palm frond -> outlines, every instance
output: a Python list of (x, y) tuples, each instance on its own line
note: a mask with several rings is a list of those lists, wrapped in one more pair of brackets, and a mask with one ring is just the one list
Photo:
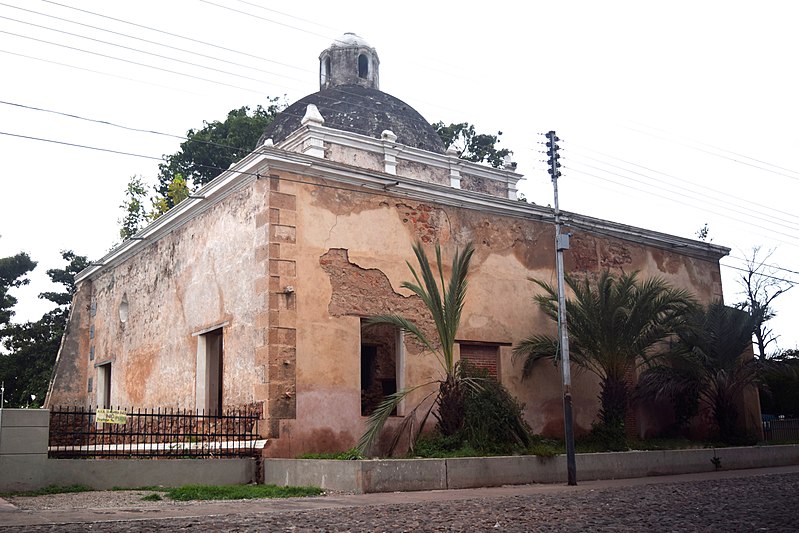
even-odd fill
[(400, 403), (412, 392), (422, 387), (428, 386), (437, 382), (426, 382), (426, 383), (410, 388), (403, 389), (385, 397), (385, 398), (368, 417), (366, 430), (359, 440), (357, 448), (362, 454), (366, 455), (380, 434), (386, 422), (391, 415), (397, 408)]
[(365, 320), (365, 325), (382, 324), (389, 324), (406, 331), (410, 333), (426, 348), (436, 354), (437, 349), (422, 331), (418, 327), (415, 323), (399, 315), (374, 315)]
[(512, 358), (514, 362), (523, 357), (523, 379), (527, 379), (532, 375), (535, 364), (540, 360), (545, 359), (551, 359), (556, 365), (558, 357), (558, 339), (547, 335), (537, 334), (524, 339), (514, 346), (512, 353)]

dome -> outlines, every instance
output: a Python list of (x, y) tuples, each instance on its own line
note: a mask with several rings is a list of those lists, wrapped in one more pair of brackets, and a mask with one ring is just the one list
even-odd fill
[(271, 138), (274, 143), (279, 143), (301, 127), (301, 121), (309, 104), (315, 104), (324, 119), (325, 127), (351, 132), (379, 139), (383, 130), (391, 130), (397, 137), (398, 143), (436, 153), (445, 153), (444, 144), (434, 129), (421, 115), (405, 102), (379, 90), (379, 58), (375, 49), (355, 33), (345, 33), (320, 54), (320, 91), (301, 99), (276, 116), (274, 121), (266, 128), (259, 141), (259, 145)]
[(364, 39), (356, 34), (351, 32), (347, 32), (332, 42), (329, 48), (357, 48), (361, 47), (368, 48), (372, 48), (370, 44)]
[(433, 127), (419, 113), (406, 103), (390, 95), (379, 90), (358, 85), (344, 85), (325, 89), (307, 96), (296, 102), (275, 117), (274, 121), (267, 127), (258, 144), (271, 138), (275, 144), (283, 141), (289, 134), (299, 129), (308, 104), (315, 104), (324, 119), (325, 127), (351, 132), (379, 139), (383, 130), (391, 130), (397, 137), (398, 143), (436, 153), (446, 153), (443, 142)]

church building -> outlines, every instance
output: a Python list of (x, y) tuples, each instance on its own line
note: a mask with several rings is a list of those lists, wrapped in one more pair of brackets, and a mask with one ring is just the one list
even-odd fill
[[(395, 327), (364, 328), (367, 316), (398, 313), (430, 329), (423, 304), (400, 285), (412, 277), (405, 261), (415, 264), (412, 247), (419, 240), (430, 253), (440, 244), (445, 265), (469, 241), (476, 245), (456, 354), (488, 370), (525, 405), (525, 418), (535, 432), (559, 437), (563, 430), (561, 379), (556, 367), (544, 364), (530, 380), (522, 381), (522, 367), (511, 360), (512, 346), (535, 331), (554, 333), (555, 325), (535, 305), (536, 286), (527, 279), (555, 280), (554, 215), (551, 208), (516, 200), (517, 184), (522, 177), (511, 162), (499, 169), (461, 159), (454, 150), (447, 150), (432, 126), (408, 104), (380, 90), (378, 53), (365, 40), (349, 32), (326, 48), (319, 57), (320, 90), (288, 106), (264, 132), (258, 148), (77, 276), (77, 291), (48, 397), (48, 405), (167, 407), (212, 411), (255, 405), (263, 407), (261, 434), (268, 439), (265, 455), (291, 457), (304, 453), (352, 449), (364, 429), (368, 413), (384, 395), (428, 381), (440, 371), (435, 359)], [(642, 277), (660, 276), (706, 303), (723, 297), (718, 261), (729, 252), (728, 248), (571, 213), (562, 214), (572, 238), (565, 256), (567, 273), (640, 271)], [(574, 373), (573, 396), (576, 434), (588, 432), (598, 412), (598, 382), (592, 374)], [(655, 413), (637, 412), (637, 431), (644, 436), (658, 432), (667, 423)], [(408, 409), (402, 404), (388, 426), (397, 425)], [(430, 391), (418, 390), (409, 401), (410, 406)]]

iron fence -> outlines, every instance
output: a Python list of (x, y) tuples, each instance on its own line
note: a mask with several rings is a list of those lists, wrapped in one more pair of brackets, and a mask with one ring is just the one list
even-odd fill
[(54, 458), (179, 458), (256, 456), (265, 443), (258, 435), (258, 421), (261, 416), (261, 407), (249, 406), (237, 409), (230, 409), (218, 414), (168, 408), (164, 409), (96, 409), (81, 407), (56, 407), (51, 409), (50, 420), (49, 457)]
[(799, 441), (799, 419), (772, 419), (763, 421), (764, 440), (768, 442)]

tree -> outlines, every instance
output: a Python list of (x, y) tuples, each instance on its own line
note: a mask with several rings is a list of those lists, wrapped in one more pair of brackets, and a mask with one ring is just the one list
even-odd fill
[(120, 236), (123, 240), (127, 240), (136, 234), (144, 225), (148, 217), (147, 211), (145, 205), (147, 194), (145, 186), (140, 177), (134, 175), (130, 179), (125, 192), (125, 199), (120, 206), (124, 213), (124, 217), (117, 222), (120, 224)]
[(37, 264), (25, 253), (20, 253), (12, 256), (0, 258), (0, 337), (2, 337), (4, 329), (9, 323), (14, 314), (13, 307), (17, 304), (17, 299), (9, 293), (9, 289), (18, 288), (29, 283), (25, 275), (34, 269)]
[(693, 309), (685, 325), (677, 330), (677, 345), (675, 351), (677, 365), (656, 364), (643, 372), (639, 381), (639, 393), (645, 398), (677, 400), (684, 398), (694, 398), (709, 409), (716, 424), (721, 440), (728, 443), (737, 443), (742, 435), (738, 425), (738, 402), (744, 389), (760, 382), (762, 373), (758, 361), (746, 355), (750, 348), (755, 319), (742, 311), (725, 306), (719, 301), (706, 307)]
[(735, 306), (745, 311), (754, 319), (754, 333), (757, 356), (762, 359), (767, 357), (767, 347), (778, 339), (766, 322), (777, 316), (773, 306), (774, 300), (791, 288), (794, 284), (775, 276), (778, 269), (766, 263), (776, 250), (771, 250), (762, 255), (760, 247), (753, 247), (751, 255), (746, 258), (746, 269), (739, 277), (738, 281), (743, 290), (744, 300)]
[(180, 175), (195, 190), (210, 181), (254, 149), (260, 136), (278, 113), (287, 106), (276, 97), (267, 99), (268, 103), (266, 108), (259, 105), (251, 114), (249, 107), (243, 107), (229, 111), (225, 121), (203, 122), (204, 126), (200, 130), (190, 129), (186, 134), (187, 139), (176, 153), (164, 157), (164, 163), (160, 164), (157, 191), (160, 197), (166, 201), (168, 209), (175, 205), (168, 191), (176, 176)]
[[(401, 286), (410, 290), (419, 297), (429, 312), (437, 333), (437, 340), (428, 338), (416, 324), (399, 315), (380, 315), (369, 318), (369, 324), (391, 324), (408, 332), (436, 357), (442, 370), (443, 377), (389, 395), (373, 412), (368, 419), (367, 428), (357, 445), (362, 454), (366, 454), (380, 433), (387, 419), (405, 397), (413, 391), (425, 388), (436, 387), (406, 417), (395, 437), (393, 447), (397, 443), (402, 431), (410, 426), (416, 418), (416, 413), (428, 398), (434, 398), (423, 417), (416, 433), (420, 432), (434, 407), (438, 408), (435, 414), (440, 431), (445, 435), (452, 435), (463, 426), (463, 388), (469, 385), (469, 379), (459, 373), (454, 357), (454, 344), (466, 295), (468, 271), (474, 248), (471, 243), (467, 244), (462, 252), (458, 250), (453, 257), (450, 283), (445, 286), (440, 246), (436, 245), (436, 259), (438, 279), (442, 282), (440, 288), (422, 244), (418, 241), (413, 247), (419, 266), (421, 277), (411, 264), (407, 263), (416, 283), (404, 281)], [(415, 436), (411, 434), (411, 441), (415, 440)]]
[(784, 369), (767, 368), (763, 376), (764, 387), (760, 387), (761, 412), (775, 415), (782, 415), (793, 418), (799, 417), (799, 349), (788, 349), (774, 355), (769, 361), (776, 361), (784, 365)]
[(53, 282), (64, 286), (65, 290), (61, 292), (43, 292), (38, 296), (56, 304), (56, 308), (44, 314), (38, 321), (19, 324), (9, 324), (2, 346), (8, 351), (8, 355), (0, 355), (0, 378), (6, 383), (6, 396), (12, 406), (39, 405), (44, 401), (56, 356), (65, 330), (72, 299), (76, 289), (74, 278), (76, 274), (88, 266), (89, 262), (85, 256), (80, 256), (71, 251), (62, 251), (61, 256), (67, 263), (66, 267), (49, 269), (47, 274)]
[[(203, 128), (198, 130), (190, 129), (187, 133), (187, 139), (176, 153), (164, 156), (164, 162), (159, 165), (158, 184), (155, 188), (155, 195), (150, 199), (142, 179), (136, 176), (131, 177), (126, 188), (124, 201), (120, 206), (124, 214), (119, 221), (122, 240), (129, 239), (150, 221), (154, 220), (188, 197), (190, 193), (210, 181), (254, 149), (261, 134), (274, 118), (287, 105), (278, 98), (267, 98), (269, 104), (266, 108), (259, 106), (251, 113), (249, 107), (241, 107), (230, 111), (225, 121), (204, 122)], [(149, 211), (145, 206), (148, 199), (151, 205)]]
[(483, 134), (477, 134), (473, 125), (466, 123), (453, 123), (447, 126), (442, 121), (431, 124), (441, 138), (447, 148), (454, 147), (460, 157), (469, 161), (481, 163), (485, 162), (498, 169), (503, 166), (505, 157), (513, 153), (510, 149), (497, 149), (496, 147), (502, 134), (501, 130), (497, 135)]
[[(694, 304), (688, 292), (672, 288), (665, 280), (657, 277), (639, 281), (636, 272), (615, 276), (605, 269), (594, 282), (588, 275), (582, 280), (566, 275), (566, 281), (575, 298), (566, 299), (566, 307), (571, 359), (577, 366), (593, 373), (600, 379), (600, 396), (599, 427), (615, 442), (624, 442), (624, 423), (630, 399), (628, 378), (637, 367), (667, 353), (664, 343), (683, 321), (685, 314)], [(530, 378), (539, 359), (558, 359), (559, 349), (557, 338), (546, 334), (533, 334), (514, 347), (514, 358), (523, 358), (523, 378)], [(558, 310), (556, 289), (541, 280), (531, 280), (545, 291), (534, 298), (542, 311), (557, 323)]]
[(154, 220), (158, 218), (169, 210), (171, 206), (177, 205), (188, 197), (190, 193), (188, 185), (181, 174), (177, 174), (168, 185), (166, 196), (159, 196), (152, 201), (152, 210), (147, 214), (147, 218)]

